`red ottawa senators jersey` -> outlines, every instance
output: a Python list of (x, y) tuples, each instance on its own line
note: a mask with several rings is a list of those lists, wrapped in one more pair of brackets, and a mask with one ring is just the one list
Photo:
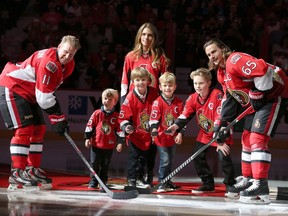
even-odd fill
[(155, 88), (147, 87), (147, 93), (145, 101), (142, 101), (135, 91), (133, 90), (129, 92), (125, 100), (121, 106), (119, 117), (120, 128), (127, 123), (132, 124), (135, 129), (133, 133), (127, 136), (128, 139), (139, 148), (144, 151), (149, 149), (151, 142), (149, 123), (150, 115), (153, 101), (158, 97), (158, 92)]
[(177, 134), (173, 136), (168, 135), (164, 133), (165, 130), (175, 122), (175, 121), (182, 112), (183, 110), (183, 103), (181, 99), (175, 96), (171, 102), (166, 101), (162, 96), (159, 96), (153, 103), (152, 108), (152, 112), (151, 110), (149, 125), (151, 126), (154, 124), (160, 125), (158, 127), (158, 136), (154, 137), (154, 141), (157, 146), (165, 147), (169, 147), (174, 145), (175, 144), (175, 140), (174, 139)]
[[(196, 119), (199, 127), (200, 127), (199, 133), (196, 139), (197, 141), (205, 144), (209, 142), (213, 137), (214, 124), (215, 120), (219, 118), (221, 110), (221, 102), (223, 97), (223, 93), (217, 89), (213, 89), (210, 93), (206, 100), (202, 103), (199, 99), (199, 95), (196, 93), (191, 94), (186, 101), (183, 112), (179, 117), (179, 119), (188, 119), (196, 115)], [(231, 138), (226, 141), (227, 144), (232, 144), (232, 140)], [(217, 142), (213, 142), (212, 146), (217, 146)]]
[(92, 145), (101, 149), (112, 149), (116, 146), (117, 138), (116, 133), (119, 137), (123, 136), (123, 132), (120, 129), (118, 121), (119, 114), (115, 111), (109, 115), (99, 109), (94, 111), (89, 120), (86, 126), (85, 130), (85, 134), (87, 134), (87, 138), (91, 136), (92, 140)]
[[(276, 67), (267, 63), (262, 59), (258, 59), (248, 54), (243, 53), (239, 52), (233, 52), (228, 58), (226, 62), (225, 77), (224, 79), (226, 86), (227, 91), (235, 98), (237, 102), (241, 104), (243, 107), (247, 107), (250, 103), (249, 94), (249, 90), (256, 88), (261, 91), (265, 91), (270, 89), (275, 88), (275, 91), (269, 91), (269, 95), (266, 97), (271, 98), (279, 96), (284, 88), (283, 84), (281, 89), (280, 83), (274, 81), (274, 76)], [(221, 72), (221, 68), (217, 73)], [(279, 86), (280, 88), (276, 87)]]
[(38, 103), (42, 109), (46, 109), (51, 107), (55, 105), (56, 99), (54, 95), (54, 91), (62, 84), (63, 80), (69, 76), (73, 71), (75, 63), (73, 59), (67, 64), (63, 67), (57, 58), (57, 48), (51, 48), (38, 51), (37, 51), (22, 63), (13, 64), (9, 62), (6, 64), (0, 76), (0, 85), (6, 87), (10, 89), (14, 92), (26, 99), (31, 103)]
[(146, 58), (139, 56), (139, 58), (131, 51), (126, 55), (124, 64), (123, 69), (121, 84), (121, 103), (124, 101), (125, 97), (129, 91), (133, 89), (133, 85), (130, 80), (131, 80), (131, 73), (133, 69), (137, 67), (141, 67), (145, 68), (148, 72), (151, 80), (149, 85), (154, 88), (158, 89), (159, 83), (159, 78), (163, 73), (167, 71), (168, 66), (164, 57), (165, 56), (160, 56), (160, 60), (158, 64), (153, 63), (153, 58), (150, 56)]

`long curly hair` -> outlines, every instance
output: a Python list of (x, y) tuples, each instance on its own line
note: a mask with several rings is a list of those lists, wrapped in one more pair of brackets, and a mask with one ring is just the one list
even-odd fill
[(156, 65), (158, 65), (160, 62), (160, 57), (163, 55), (168, 66), (170, 64), (170, 60), (165, 54), (165, 52), (162, 47), (161, 49), (160, 43), (158, 30), (157, 29), (153, 24), (149, 23), (144, 23), (138, 30), (138, 31), (135, 38), (134, 46), (133, 50), (132, 50), (135, 55), (137, 59), (143, 54), (143, 51), (141, 41), (141, 36), (144, 29), (147, 28), (151, 30), (152, 31), (153, 39), (151, 45), (148, 50), (149, 56), (151, 56), (153, 60), (152, 63)]

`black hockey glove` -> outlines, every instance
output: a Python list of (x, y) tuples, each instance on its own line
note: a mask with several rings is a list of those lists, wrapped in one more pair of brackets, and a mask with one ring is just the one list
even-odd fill
[(264, 92), (257, 90), (250, 90), (249, 93), (250, 102), (254, 110), (257, 111), (261, 109), (267, 102), (265, 98), (265, 96)]
[(222, 143), (222, 146), (225, 142), (228, 137), (229, 139), (230, 134), (230, 130), (226, 131), (226, 128), (228, 124), (226, 121), (216, 121), (214, 125), (214, 131), (213, 138), (217, 137), (216, 138), (216, 142), (221, 145)]
[(61, 136), (64, 136), (64, 131), (69, 132), (69, 125), (65, 118), (66, 117), (62, 114), (52, 114), (48, 116), (49, 119), (52, 125), (52, 130), (57, 133)]

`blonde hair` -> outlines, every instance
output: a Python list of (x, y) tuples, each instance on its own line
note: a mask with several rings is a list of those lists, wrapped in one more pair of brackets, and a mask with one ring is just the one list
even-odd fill
[(141, 67), (137, 67), (133, 69), (131, 73), (131, 80), (134, 80), (136, 78), (147, 78), (147, 80), (150, 80), (150, 76), (148, 72), (145, 68)]
[(102, 99), (105, 97), (112, 98), (116, 100), (116, 102), (118, 101), (119, 97), (118, 91), (114, 89), (110, 88), (107, 89), (102, 92)]
[[(227, 58), (231, 55), (232, 51), (229, 46), (224, 43), (219, 39), (217, 38), (213, 38), (206, 42), (203, 46), (204, 52), (207, 47), (208, 46), (212, 44), (214, 44), (219, 48), (222, 50), (224, 60), (226, 63)], [(219, 66), (214, 65), (212, 61), (210, 60), (208, 63), (208, 67), (211, 71), (212, 69), (217, 70)]]
[(160, 76), (159, 80), (160, 84), (168, 83), (171, 84), (176, 84), (176, 77), (173, 73), (169, 72), (166, 72)]
[(191, 72), (190, 75), (190, 77), (193, 81), (194, 76), (200, 76), (204, 77), (207, 81), (211, 81), (212, 80), (212, 76), (211, 71), (206, 68), (200, 68), (196, 69), (197, 70)]
[(165, 59), (167, 65), (171, 64), (170, 63), (170, 60), (165, 54), (164, 50), (161, 48), (160, 44), (159, 34), (157, 29), (153, 24), (149, 23), (144, 23), (138, 30), (137, 34), (136, 34), (133, 51), (138, 61), (138, 59), (143, 53), (141, 41), (141, 37), (144, 30), (146, 28), (150, 29), (152, 31), (152, 35), (153, 37), (151, 45), (149, 48), (149, 55), (151, 55), (153, 59), (153, 61), (152, 63), (157, 66), (160, 64), (160, 56), (161, 58), (162, 54)]
[(75, 36), (69, 35), (65, 35), (67, 36), (63, 36), (59, 45), (61, 45), (65, 43), (69, 43), (71, 46), (77, 50), (79, 50), (81, 47), (79, 39), (78, 40)]

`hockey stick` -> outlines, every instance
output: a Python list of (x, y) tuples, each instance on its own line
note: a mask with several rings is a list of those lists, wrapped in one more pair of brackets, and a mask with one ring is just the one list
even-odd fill
[[(138, 192), (144, 194), (149, 194), (157, 190), (160, 185), (165, 183), (167, 182), (176, 174), (181, 170), (188, 164), (193, 160), (201, 153), (213, 143), (216, 141), (216, 137), (215, 137), (212, 139), (206, 144), (202, 147), (185, 161), (172, 172), (162, 180), (162, 181), (152, 188), (146, 188), (148, 189), (141, 188), (137, 188)], [(244, 111), (229, 124), (225, 129), (227, 131), (228, 131), (238, 122), (244, 117), (249, 114), (250, 114), (253, 109), (252, 106), (250, 106)], [(133, 190), (133, 187), (126, 186), (124, 189), (126, 191)]]
[(269, 194), (271, 198), (271, 199), (280, 200), (288, 200), (288, 188), (286, 187), (270, 187), (269, 190), (270, 190)]
[(76, 151), (88, 168), (95, 177), (101, 186), (108, 195), (110, 197), (113, 199), (127, 199), (136, 198), (139, 194), (140, 193), (136, 190), (127, 191), (123, 192), (114, 192), (108, 189), (107, 187), (96, 173), (89, 163), (88, 162), (82, 153), (73, 140), (67, 132), (64, 133), (64, 134), (67, 139)]

